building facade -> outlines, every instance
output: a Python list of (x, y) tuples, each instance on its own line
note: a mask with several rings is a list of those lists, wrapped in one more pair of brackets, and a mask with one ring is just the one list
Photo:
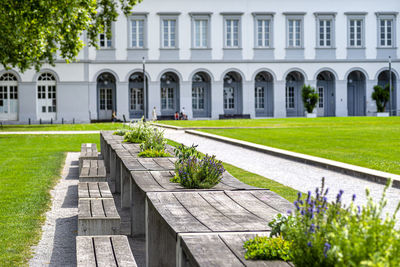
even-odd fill
[[(302, 84), (310, 84), (316, 88), (320, 96), (316, 111), (319, 116), (357, 116), (374, 115), (376, 108), (371, 96), (374, 84), (385, 85), (389, 82), (388, 59), (392, 58), (392, 79), (394, 88), (391, 101), (392, 110), (400, 110), (400, 94), (398, 85), (400, 81), (400, 28), (398, 14), (400, 10), (400, 0), (386, 0), (382, 2), (374, 0), (329, 1), (313, 0), (304, 1), (292, 0), (145, 0), (134, 8), (133, 14), (128, 17), (121, 15), (112, 27), (113, 37), (109, 39), (101, 33), (99, 40), (100, 50), (86, 47), (80, 54), (76, 63), (67, 64), (61, 60), (57, 61), (56, 67), (46, 66), (38, 73), (32, 70), (21, 73), (17, 71), (0, 69), (0, 120), (23, 123), (30, 121), (72, 121), (81, 122), (109, 120), (114, 110), (119, 118), (134, 119), (143, 116), (144, 99), (146, 94), (147, 114), (155, 107), (160, 118), (169, 118), (184, 107), (189, 119), (244, 117), (258, 118), (273, 117), (296, 117), (305, 116), (301, 96)], [(143, 76), (142, 58), (146, 59), (146, 77)]]

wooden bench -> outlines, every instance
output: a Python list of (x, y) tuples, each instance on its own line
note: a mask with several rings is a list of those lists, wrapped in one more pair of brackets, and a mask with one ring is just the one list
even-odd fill
[(293, 205), (289, 202), (276, 194), (268, 190), (251, 190), (247, 191), (219, 191), (189, 192), (152, 192), (147, 194), (146, 203), (146, 219), (147, 223), (146, 230), (146, 263), (150, 266), (176, 266), (177, 262), (177, 258), (179, 234), (196, 234), (230, 232), (238, 233), (255, 232), (265, 232), (271, 230), (268, 224), (279, 213), (286, 213), (289, 209), (293, 209)]
[(104, 161), (102, 160), (84, 160), (82, 165), (82, 169), (79, 176), (79, 181), (82, 182), (107, 182), (106, 170), (104, 165)]
[(110, 161), (110, 149), (111, 151), (110, 145), (113, 144), (120, 144), (122, 143), (124, 138), (123, 136), (113, 135), (113, 131), (103, 131), (105, 132), (101, 132), (100, 137), (101, 153), (105, 161), (106, 170), (110, 173), (110, 164), (109, 159)]
[(145, 234), (145, 204), (146, 194), (153, 192), (182, 192), (205, 191), (244, 190), (264, 190), (266, 189), (261, 189), (242, 183), (227, 172), (224, 172), (221, 182), (211, 189), (186, 189), (179, 184), (170, 182), (170, 179), (174, 177), (175, 173), (172, 171), (159, 171), (141, 172), (131, 171), (131, 182), (130, 186), (131, 190), (130, 206), (131, 212), (131, 234), (134, 236), (141, 236)]
[(109, 186), (107, 182), (79, 182), (78, 185), (78, 195), (79, 199), (88, 198), (113, 198), (113, 196), (110, 190)]
[(79, 168), (80, 172), (83, 164), (84, 159), (85, 160), (94, 160), (98, 159), (98, 151), (96, 145), (97, 144), (95, 144), (86, 143), (81, 145), (81, 151), (79, 159)]
[(114, 267), (136, 267), (137, 265), (132, 253), (127, 237), (120, 235), (114, 236), (76, 236), (77, 260), (77, 267), (97, 267), (101, 266)]
[(125, 157), (121, 159), (121, 163), (120, 188), (119, 192), (121, 193), (121, 208), (126, 208), (130, 207), (130, 203), (131, 185), (130, 187), (131, 179), (131, 172), (144, 171), (167, 171), (175, 169), (175, 164), (176, 158), (137, 158)]
[(120, 217), (115, 206), (114, 199), (110, 198), (104, 199), (95, 199), (79, 199), (78, 210), (78, 235), (92, 236), (93, 235), (115, 235), (119, 234), (120, 226)]

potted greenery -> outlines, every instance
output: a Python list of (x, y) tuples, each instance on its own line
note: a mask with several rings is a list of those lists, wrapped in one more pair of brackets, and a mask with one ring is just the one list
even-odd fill
[(386, 106), (390, 99), (389, 84), (388, 84), (383, 88), (379, 85), (375, 85), (373, 88), (374, 90), (372, 94), (372, 99), (375, 100), (376, 105), (377, 109), (377, 117), (387, 117), (389, 116), (389, 112), (385, 112), (385, 110)]
[(302, 98), (304, 106), (306, 110), (306, 117), (309, 118), (316, 118), (316, 113), (313, 113), (314, 108), (315, 108), (318, 101), (319, 96), (315, 89), (309, 85), (303, 85), (302, 90)]

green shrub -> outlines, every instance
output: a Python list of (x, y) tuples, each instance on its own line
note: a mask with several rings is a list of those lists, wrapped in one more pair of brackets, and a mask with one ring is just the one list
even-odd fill
[(312, 113), (318, 101), (319, 96), (315, 89), (309, 85), (303, 85), (302, 90), (302, 97), (303, 103), (305, 108), (308, 113)]
[(347, 207), (341, 202), (343, 193), (342, 189), (337, 196), (336, 201), (329, 203), (326, 196), (328, 191), (324, 189), (324, 180), (321, 189), (317, 189), (313, 198), (310, 191), (304, 199), (299, 192), (298, 200), (294, 202), (296, 209), (286, 218), (282, 220), (282, 215), (270, 223), (274, 235), (281, 235), (286, 241), (292, 241), (291, 252), (295, 266), (400, 266), (400, 231), (395, 229), (396, 215), (400, 207), (400, 202), (392, 218), (388, 216), (382, 220), (383, 210), (386, 205), (385, 194), (391, 184), (387, 185), (379, 202), (375, 204), (367, 189), (367, 204), (362, 207), (354, 205), (355, 194), (353, 197), (353, 202)]
[(174, 149), (175, 156), (177, 157), (177, 161), (175, 163), (175, 167), (178, 168), (180, 163), (181, 164), (191, 157), (201, 158), (201, 154), (197, 151), (197, 145), (191, 144), (193, 145), (189, 147), (182, 144), (181, 144), (175, 148)]
[(114, 135), (125, 136), (125, 134), (129, 132), (129, 129), (125, 128), (120, 128), (122, 129), (118, 129), (112, 134)]
[(164, 151), (161, 151), (149, 149), (147, 150), (145, 150), (139, 153), (138, 156), (142, 158), (150, 158), (167, 157), (171, 157), (173, 156)]
[(223, 166), (221, 161), (217, 160), (214, 156), (205, 155), (202, 159), (198, 153), (194, 153), (199, 155), (194, 156), (190, 156), (185, 159), (183, 159), (181, 163), (176, 164), (175, 169), (176, 176), (170, 180), (173, 182), (179, 183), (186, 188), (205, 189), (214, 187), (216, 185), (221, 181), (222, 175), (225, 170)]
[(142, 119), (141, 120), (131, 126), (129, 131), (124, 135), (124, 140), (125, 142), (134, 143), (141, 143), (145, 141), (151, 134), (153, 130), (153, 129), (148, 123), (144, 122), (142, 117)]
[(164, 132), (155, 128), (147, 134), (146, 137), (141, 144), (140, 147), (142, 151), (148, 150), (165, 151), (166, 145), (166, 140), (164, 137)]
[(263, 237), (257, 236), (253, 239), (249, 240), (244, 243), (244, 248), (246, 249), (245, 258), (251, 260), (281, 260), (288, 261), (292, 260), (291, 249), (292, 242), (284, 240), (281, 236), (275, 237)]
[(389, 84), (387, 84), (383, 89), (380, 85), (376, 85), (373, 87), (374, 91), (372, 94), (372, 99), (375, 100), (378, 112), (384, 112), (385, 110), (385, 108), (390, 99)]

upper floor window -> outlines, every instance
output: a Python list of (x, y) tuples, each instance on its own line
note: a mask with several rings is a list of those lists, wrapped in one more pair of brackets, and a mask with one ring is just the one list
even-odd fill
[(195, 19), (194, 22), (194, 39), (195, 37), (194, 43), (194, 47), (197, 48), (207, 48), (208, 46), (208, 20), (206, 19)]
[(257, 46), (260, 47), (270, 47), (270, 40), (271, 24), (271, 20), (267, 19), (257, 19)]
[(288, 22), (288, 47), (301, 47), (301, 38), (302, 40), (301, 31), (301, 20), (299, 19), (289, 19)]
[(330, 48), (334, 47), (335, 25), (335, 19), (336, 13), (331, 13), (321, 12), (319, 13), (313, 13), (316, 17), (317, 33), (316, 38), (316, 47), (319, 48)]
[(380, 30), (379, 34), (380, 46), (383, 47), (392, 47), (393, 29), (393, 20), (391, 19), (380, 19), (379, 32)]
[(144, 48), (144, 19), (132, 19), (131, 22), (131, 47), (134, 48)]
[(104, 33), (100, 33), (99, 36), (99, 47), (102, 48), (112, 48), (113, 43), (112, 42), (112, 37), (108, 38), (106, 32), (107, 31), (105, 28)]
[(362, 37), (363, 39), (362, 32), (363, 28), (362, 23), (363, 25), (363, 20), (361, 19), (351, 19), (349, 23), (350, 23), (349, 28), (350, 34), (349, 39), (350, 37), (350, 47), (361, 47), (362, 45)]
[(176, 46), (176, 28), (177, 20), (175, 19), (163, 19), (162, 22), (162, 44), (163, 48), (175, 48)]
[(228, 48), (238, 48), (239, 46), (239, 24), (240, 20), (238, 19), (226, 19), (225, 22), (225, 34), (226, 32), (225, 41), (225, 46)]

